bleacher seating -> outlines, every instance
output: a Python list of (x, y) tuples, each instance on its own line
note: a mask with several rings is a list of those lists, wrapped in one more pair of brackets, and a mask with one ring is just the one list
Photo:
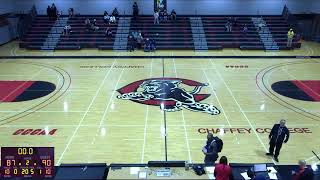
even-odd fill
[[(220, 46), (224, 48), (230, 48), (253, 49), (264, 49), (264, 45), (260, 40), (259, 34), (249, 16), (245, 17), (246, 16), (237, 17), (237, 25), (233, 27), (232, 32), (226, 32), (225, 27), (226, 22), (227, 24), (228, 17), (216, 17), (202, 17), (203, 24), (209, 49), (215, 49), (215, 47)], [(287, 39), (287, 33), (289, 29), (289, 26), (282, 17), (278, 16), (273, 17), (263, 17), (271, 31), (273, 37), (276, 41), (280, 49), (289, 49), (286, 47)], [(248, 28), (248, 31), (246, 36), (243, 35), (242, 30), (244, 24), (246, 24)], [(293, 43), (293, 47), (300, 47), (300, 43), (297, 42), (297, 38)]]
[(37, 16), (34, 21), (31, 27), (31, 28), (21, 40), (20, 43), (20, 48), (35, 49), (40, 49), (42, 45), (47, 37), (54, 23), (54, 21), (50, 20), (49, 19), (47, 16)]
[[(238, 26), (234, 27), (232, 32), (226, 32), (225, 27), (228, 17), (226, 16), (205, 16), (201, 18), (206, 36), (206, 40), (208, 45), (208, 49), (234, 48), (249, 49), (264, 49), (264, 45), (260, 38), (255, 26), (251, 20), (251, 16), (245, 16), (237, 17)], [(72, 33), (67, 36), (62, 35), (55, 49), (75, 49), (88, 48), (109, 49), (113, 49), (113, 44), (115, 39), (115, 35), (117, 31), (117, 24), (106, 25), (103, 21), (102, 16), (79, 16), (68, 19), (68, 23), (72, 28)], [(176, 21), (169, 20), (156, 25), (153, 24), (153, 16), (141, 16), (136, 20), (131, 20), (130, 32), (135, 31), (141, 31), (145, 38), (156, 39), (157, 49), (178, 49), (193, 50), (194, 46), (189, 17), (183, 16), (178, 16)], [(50, 20), (45, 16), (38, 16), (33, 23), (31, 28), (20, 43), (20, 48), (35, 49), (40, 49), (47, 37), (55, 21)], [(289, 26), (285, 19), (280, 16), (263, 16), (264, 19), (275, 41), (278, 45), (280, 49), (289, 49), (286, 47), (287, 37), (287, 33)], [(97, 19), (97, 25), (101, 28), (95, 32), (87, 31), (84, 22), (86, 18), (93, 19)], [(111, 27), (113, 34), (113, 38), (105, 38), (105, 31), (107, 27)], [(243, 24), (247, 24), (248, 32), (246, 36), (243, 35), (242, 30)], [(296, 38), (293, 42), (293, 48), (300, 48), (301, 45)]]
[[(117, 30), (117, 24), (105, 24), (103, 21), (103, 17), (101, 16), (81, 16), (77, 17), (74, 17), (69, 19), (68, 24), (71, 25), (72, 29), (72, 33), (70, 35), (66, 36), (62, 36), (58, 44), (58, 47), (69, 46), (78, 46), (81, 48), (98, 48), (101, 46), (105, 47), (105, 49), (112, 49), (113, 47), (113, 43), (115, 38), (115, 34)], [(89, 18), (92, 22), (93, 18), (97, 20), (97, 25), (100, 29), (96, 31), (90, 31), (86, 30), (85, 23), (84, 23), (86, 18)], [(111, 29), (113, 33), (113, 37), (108, 38), (105, 36), (105, 32), (108, 26)]]
[(175, 21), (168, 20), (167, 22), (160, 22), (160, 24), (153, 24), (153, 16), (144, 16), (137, 18), (137, 20), (132, 20), (131, 23), (130, 32), (135, 31), (140, 31), (144, 34), (144, 38), (156, 39), (157, 49), (194, 49), (192, 34), (190, 25), (189, 18), (185, 17), (177, 17), (177, 20)]

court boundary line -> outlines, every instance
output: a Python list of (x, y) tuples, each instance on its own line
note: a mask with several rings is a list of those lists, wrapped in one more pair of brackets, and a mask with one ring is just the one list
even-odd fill
[[(215, 96), (218, 102), (218, 103), (220, 106), (224, 116), (225, 116), (225, 117), (230, 128), (234, 127), (232, 126), (228, 117), (225, 112), (223, 107), (214, 89), (213, 90), (213, 86), (211, 84), (210, 88)], [(208, 82), (210, 82), (210, 80), (208, 76), (207, 75), (207, 74), (204, 69), (202, 70), (204, 75)], [(239, 140), (237, 136), (235, 135), (237, 134), (232, 133), (235, 137), (238, 144), (239, 144)]]
[[(168, 157), (167, 146), (167, 126), (166, 115), (166, 111), (163, 109), (162, 109), (164, 121), (164, 130), (165, 146), (165, 161), (168, 161)], [(164, 58), (162, 58), (162, 76), (164, 79), (165, 75), (165, 71)], [(163, 104), (162, 102), (161, 104)]]
[[(112, 67), (111, 67), (106, 74), (100, 85), (87, 109), (87, 110), (82, 117), (82, 118), (79, 123), (75, 130), (74, 131), (74, 132), (68, 142), (65, 148), (60, 156), (60, 157), (57, 162), (56, 165), (59, 165), (66, 151), (69, 147), (69, 146), (71, 143), (75, 135), (80, 127), (81, 124), (85, 118), (92, 105), (100, 91), (105, 81), (109, 75), (112, 69)], [(112, 66), (117, 62), (117, 59), (114, 59)]]
[[(18, 124), (16, 125), (4, 125), (0, 127), (19, 127), (40, 126), (79, 126), (75, 124), (48, 124), (32, 124)], [(185, 126), (192, 127), (198, 127), (205, 126), (210, 128), (210, 126), (213, 127), (218, 127), (225, 126), (225, 124), (198, 124), (200, 125), (195, 124), (191, 125), (187, 125)], [(133, 124), (123, 125), (119, 125), (113, 124), (115, 125), (109, 125), (107, 126), (120, 127), (135, 127), (135, 126), (139, 127), (140, 126), (144, 126), (144, 124), (138, 124), (140, 125)], [(320, 126), (320, 124), (294, 124), (289, 126), (296, 128), (300, 128), (302, 126)], [(247, 127), (250, 125), (238, 124), (237, 125), (233, 125), (233, 127)], [(99, 125), (92, 124), (89, 124), (85, 125), (79, 125), (82, 127), (99, 126)], [(267, 124), (263, 124), (261, 125), (255, 125), (257, 128), (258, 126), (265, 127), (270, 127), (270, 124), (266, 125)], [(184, 125), (175, 124), (177, 125), (166, 125), (168, 126), (179, 127)], [(147, 125), (150, 126), (157, 126), (161, 127), (163, 125)]]
[(304, 55), (298, 56), (130, 56), (126, 55), (124, 56), (0, 56), (0, 59), (76, 59), (74, 58), (81, 59), (102, 59), (100, 58), (107, 59), (152, 59), (150, 58), (157, 59), (155, 58), (161, 59), (166, 58), (164, 59), (169, 59), (173, 58), (177, 59), (179, 58), (192, 59), (196, 58), (201, 59), (207, 59), (205, 58), (212, 59), (231, 59), (229, 58), (235, 59), (233, 58), (242, 59), (273, 59), (271, 58), (280, 59), (284, 58), (287, 59), (289, 58), (294, 59), (305, 59), (320, 58), (320, 56), (308, 56)]
[(103, 117), (102, 115), (99, 125), (99, 127), (98, 128), (95, 136), (91, 142), (91, 144), (95, 144), (94, 143), (96, 139), (96, 135), (97, 137), (102, 126), (102, 124), (104, 121), (104, 120), (106, 117), (111, 103), (114, 95), (116, 91), (117, 87), (118, 86), (123, 74), (124, 70), (125, 69), (122, 69), (119, 77), (116, 83), (113, 91), (111, 95), (106, 108), (103, 113)]
[[(188, 134), (186, 128), (186, 123), (183, 109), (181, 112), (183, 125), (184, 129), (185, 139), (187, 146), (188, 151), (189, 163), (192, 163), (192, 160), (190, 147)], [(173, 60), (175, 75), (177, 79), (178, 77), (178, 75), (176, 67), (175, 59), (173, 57), (172, 60)]]
[[(0, 122), (0, 126), (16, 121), (33, 113), (40, 109), (41, 109), (51, 104), (64, 95), (69, 88), (71, 84), (71, 79), (70, 74), (63, 69), (60, 68), (56, 66), (52, 66), (52, 68), (50, 65), (39, 63), (25, 62), (20, 64), (30, 64), (38, 66), (47, 68), (55, 71), (61, 75), (63, 79), (65, 79), (64, 75), (61, 73), (63, 72), (67, 74), (69, 78), (70, 81), (66, 88), (67, 89), (60, 94), (58, 94), (63, 87), (65, 83), (64, 82), (66, 81), (63, 81), (63, 83), (59, 90), (60, 91), (55, 90), (53, 95), (46, 100), (41, 102), (38, 104), (34, 105), (35, 103), (32, 104), (35, 106), (33, 106), (28, 108), (27, 110), (19, 111), (19, 113), (15, 114), (10, 117), (2, 119), (1, 121), (10, 120), (1, 124)], [(18, 64), (20, 63), (14, 62), (8, 62), (10, 63), (14, 63)], [(53, 98), (55, 98), (51, 101), (48, 101), (52, 99)], [(27, 112), (27, 114), (23, 114), (21, 113), (24, 113)], [(8, 120), (11, 118), (13, 118), (14, 119)], [(60, 71), (56, 70), (59, 69)], [(57, 97), (54, 96), (58, 95), (57, 96)], [(21, 116), (20, 116), (21, 114), (23, 115)]]
[[(144, 135), (142, 147), (141, 154), (141, 163), (143, 163), (144, 159), (145, 151), (147, 131), (148, 121), (149, 111), (149, 107), (147, 104), (146, 109), (145, 119), (144, 130)], [(152, 76), (153, 70), (153, 59), (151, 59), (150, 68), (149, 78), (153, 77)]]

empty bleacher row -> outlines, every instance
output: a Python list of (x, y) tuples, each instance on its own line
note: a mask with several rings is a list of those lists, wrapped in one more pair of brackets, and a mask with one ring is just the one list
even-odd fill
[[(236, 48), (247, 49), (265, 49), (265, 45), (262, 41), (258, 31), (250, 16), (245, 16), (237, 17), (237, 25), (233, 27), (232, 32), (227, 32), (224, 27), (229, 17), (217, 16), (205, 16), (201, 17), (207, 43), (208, 49)], [(71, 25), (73, 32), (69, 35), (61, 35), (55, 49), (78, 49), (85, 48), (112, 49), (117, 31), (118, 24), (104, 24), (102, 16), (81, 16), (79, 15), (68, 19), (67, 24)], [(194, 44), (189, 17), (183, 16), (178, 16), (176, 21), (161, 22), (155, 25), (153, 22), (153, 16), (141, 16), (134, 20), (132, 18), (130, 25), (130, 32), (135, 31), (141, 31), (145, 38), (156, 39), (157, 49), (185, 49), (194, 50)], [(41, 49), (48, 36), (52, 33), (51, 28), (56, 23), (45, 16), (38, 16), (34, 21), (32, 26), (26, 35), (21, 40), (20, 47), (30, 49)], [(287, 32), (290, 28), (286, 20), (279, 16), (262, 16), (274, 40), (280, 49), (287, 49)], [(84, 22), (86, 18), (93, 19), (97, 19), (98, 31), (87, 31)], [(105, 35), (105, 31), (109, 27), (113, 33), (113, 37), (108, 39)], [(299, 48), (301, 45), (296, 37), (293, 42), (293, 48)], [(248, 26), (248, 31), (246, 35), (243, 34), (242, 29), (244, 24)]]

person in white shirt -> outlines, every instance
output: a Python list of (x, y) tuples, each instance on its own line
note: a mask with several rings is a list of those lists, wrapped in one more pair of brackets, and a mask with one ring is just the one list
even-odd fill
[(154, 13), (154, 24), (159, 24), (159, 13), (160, 12), (156, 11)]
[(111, 22), (109, 23), (116, 23), (116, 20), (115, 16), (111, 16), (109, 21)]

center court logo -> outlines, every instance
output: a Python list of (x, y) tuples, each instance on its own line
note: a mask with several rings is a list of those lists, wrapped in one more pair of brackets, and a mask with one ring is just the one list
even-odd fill
[[(216, 115), (220, 114), (220, 110), (214, 106), (199, 102), (211, 96), (208, 94), (199, 94), (199, 93), (203, 87), (208, 86), (208, 84), (206, 84), (191, 80), (176, 78), (154, 78), (150, 79), (147, 79), (136, 81), (130, 84), (117, 90), (121, 95), (116, 96), (118, 99), (129, 100), (139, 103), (147, 105), (160, 106), (161, 109), (168, 112), (173, 112), (182, 110), (184, 108), (192, 111), (201, 112), (207, 113), (212, 115)], [(188, 91), (181, 87), (179, 87), (183, 84), (194, 88), (192, 90)]]

